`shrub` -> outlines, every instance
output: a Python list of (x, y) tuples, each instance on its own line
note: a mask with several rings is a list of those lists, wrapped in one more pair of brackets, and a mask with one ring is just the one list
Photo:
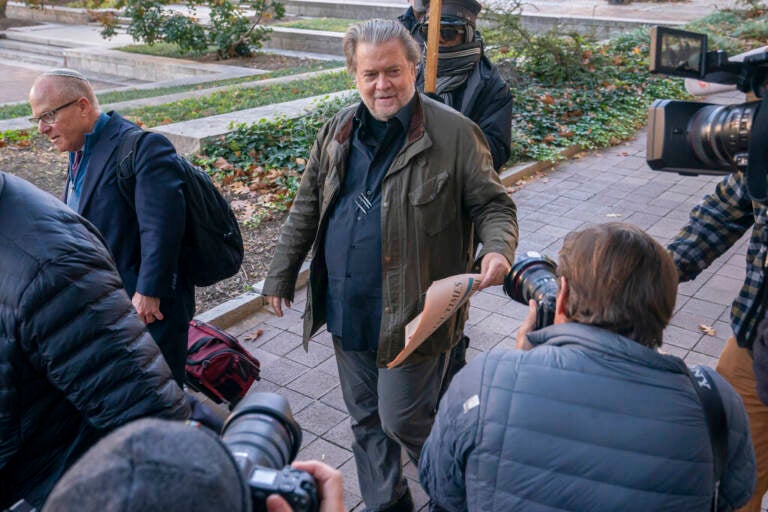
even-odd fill
[[(201, 0), (188, 0), (182, 5), (193, 14), (189, 16), (166, 8), (171, 0), (119, 0), (118, 4), (124, 8), (125, 15), (131, 19), (127, 32), (137, 41), (153, 44), (160, 42), (176, 43), (182, 51), (200, 54), (207, 51), (211, 45), (215, 47), (219, 58), (224, 59), (240, 56), (248, 56), (266, 40), (271, 29), (262, 24), (268, 20), (282, 18), (284, 14), (284, 5), (276, 0), (252, 0), (242, 3), (231, 0), (216, 0), (212, 2)], [(105, 38), (116, 34), (117, 17), (105, 14), (101, 19), (104, 26), (102, 34)], [(199, 6), (208, 6), (210, 10), (210, 24), (203, 24), (195, 15)], [(255, 13), (253, 16), (247, 15), (249, 11)]]
[(273, 120), (237, 125), (232, 132), (212, 143), (205, 144), (196, 162), (206, 168), (221, 183), (232, 188), (235, 192), (254, 193), (260, 206), (277, 209), (287, 209), (291, 204), (317, 132), (328, 120), (342, 108), (360, 100), (356, 93), (344, 97), (323, 101), (307, 115), (297, 118), (281, 117)]

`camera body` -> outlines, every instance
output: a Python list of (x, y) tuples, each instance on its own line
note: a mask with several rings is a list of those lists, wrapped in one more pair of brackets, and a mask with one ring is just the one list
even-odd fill
[[(317, 500), (315, 482), (312, 476), (303, 471), (287, 466), (280, 470), (264, 467), (254, 467), (247, 480), (254, 503), (261, 504), (265, 502), (267, 497), (272, 494), (278, 494), (285, 498), (295, 512), (317, 510), (316, 504)], [(311, 508), (314, 501), (316, 508)]]
[(537, 316), (534, 331), (547, 326), (554, 324), (555, 308), (558, 286), (556, 272), (556, 263), (550, 258), (534, 251), (529, 251), (521, 258), (517, 259), (504, 280), (503, 287), (504, 292), (515, 301), (527, 306), (530, 299), (536, 300), (537, 308)]
[(251, 392), (240, 401), (227, 419), (222, 430), (222, 440), (233, 456), (251, 491), (254, 512), (266, 511), (266, 497), (272, 494), (281, 495), (291, 506), (294, 512), (315, 512), (319, 510), (319, 502), (314, 478), (310, 474), (290, 467), (301, 445), (302, 433), (298, 424), (294, 419), (287, 401), (276, 393)]
[[(647, 162), (652, 169), (690, 175), (706, 174), (723, 175), (738, 170), (746, 170), (749, 164), (749, 146), (751, 133), (757, 117), (759, 101), (726, 106), (708, 103), (666, 100), (654, 101), (648, 113)], [(768, 78), (768, 50), (744, 56), (742, 63), (730, 60), (724, 51), (707, 51), (707, 35), (662, 27), (654, 27), (651, 31), (651, 72), (696, 79), (704, 81), (735, 85), (741, 92), (751, 92), (758, 97), (764, 96)]]

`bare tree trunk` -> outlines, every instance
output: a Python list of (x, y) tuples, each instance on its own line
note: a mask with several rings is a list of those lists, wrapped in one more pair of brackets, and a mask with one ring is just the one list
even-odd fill
[(7, 1), (9, 0), (0, 0), (0, 18), (6, 18), (6, 11)]

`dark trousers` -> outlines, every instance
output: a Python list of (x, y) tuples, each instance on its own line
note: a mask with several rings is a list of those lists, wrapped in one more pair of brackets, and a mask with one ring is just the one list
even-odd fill
[(160, 308), (164, 316), (163, 320), (153, 322), (147, 325), (147, 329), (159, 347), (168, 365), (177, 384), (182, 388), (185, 378), (185, 365), (187, 353), (187, 346), (189, 323), (194, 313), (194, 287), (186, 293), (182, 293), (173, 298), (161, 299)]
[(344, 351), (338, 341), (334, 339), (334, 346), (344, 401), (351, 417), (351, 425), (355, 439), (352, 448), (356, 463), (361, 493), (367, 510), (382, 510), (397, 502), (408, 491), (402, 472), (401, 446), (405, 449), (410, 459), (417, 464), (424, 443), (432, 427), (439, 395), (441, 381), (445, 370), (445, 354), (421, 363), (411, 364), (407, 362), (395, 369), (376, 368), (376, 351)]

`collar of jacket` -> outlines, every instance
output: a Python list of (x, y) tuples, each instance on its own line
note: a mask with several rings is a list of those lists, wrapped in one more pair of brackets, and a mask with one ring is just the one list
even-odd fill
[(684, 362), (678, 357), (661, 353), (628, 338), (599, 327), (573, 322), (566, 322), (547, 327), (528, 334), (529, 342), (536, 347), (544, 345), (551, 346), (562, 346), (577, 345), (590, 350), (603, 353), (611, 357), (623, 359), (661, 370), (685, 374), (687, 370)]
[[(424, 115), (421, 94), (415, 92), (415, 97), (413, 103), (413, 108), (406, 139), (408, 144), (412, 143), (422, 137), (425, 132), (424, 121)], [(352, 109), (349, 114), (346, 120), (343, 121), (335, 136), (336, 142), (341, 145), (345, 144), (352, 137), (354, 120), (357, 109)]]

